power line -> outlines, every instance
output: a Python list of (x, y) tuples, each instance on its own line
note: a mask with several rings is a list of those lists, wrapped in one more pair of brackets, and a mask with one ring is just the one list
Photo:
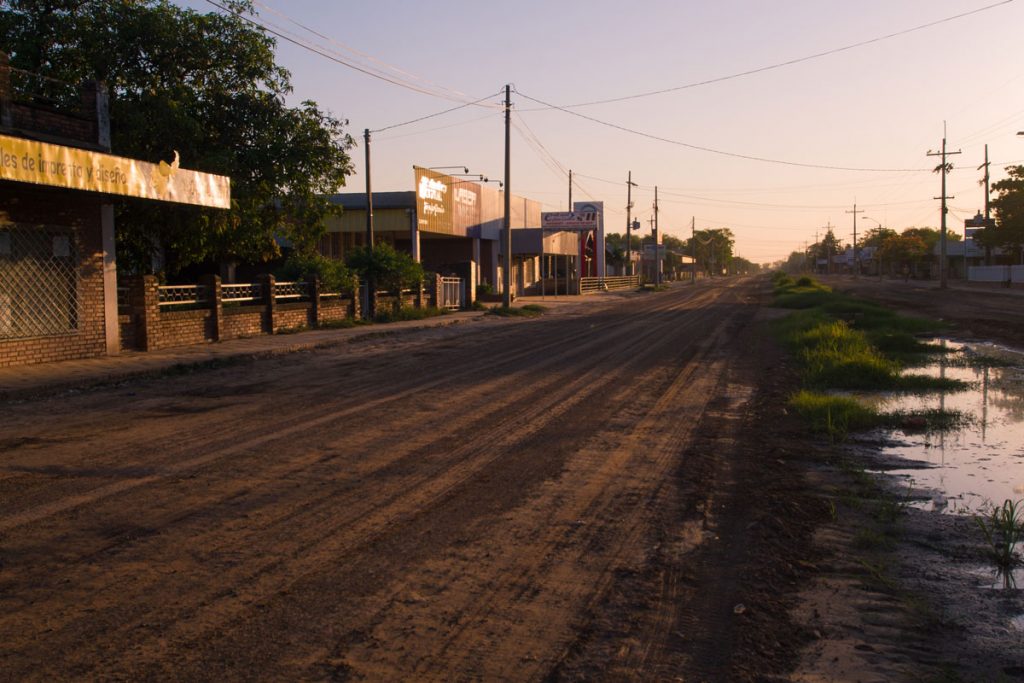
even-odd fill
[(861, 172), (927, 172), (931, 169), (917, 168), (909, 169), (848, 167), (833, 165), (798, 162), (756, 156), (730, 152), (693, 144), (648, 133), (603, 120), (542, 101), (516, 90), (517, 94), (526, 99), (573, 116), (614, 129), (656, 141), (714, 154), (753, 161), (799, 167), (831, 170)]
[(398, 67), (352, 47), (320, 32), (302, 23), (280, 10), (274, 8), (259, 0), (254, 0), (254, 4), (267, 10), (281, 17), (287, 21), (312, 34), (359, 57), (364, 58), (381, 65), (400, 75), (396, 77), (421, 81), (428, 86), (453, 93), (457, 96), (466, 97), (465, 93), (429, 81)]
[(423, 116), (404, 122), (394, 124), (371, 131), (373, 133), (377, 133), (423, 121), (466, 108), (477, 105), (494, 96), (499, 93), (493, 93), (474, 101), (463, 104), (435, 113)]
[(584, 107), (649, 97), (699, 87), (778, 69), (854, 49), (922, 30), (996, 8), (1008, 4), (1014, 0), (1002, 0), (1002, 1), (973, 10), (867, 40), (798, 58), (729, 75), (662, 89), (618, 97), (560, 106), (537, 102), (548, 108), (559, 109)]
[(396, 86), (426, 95), (458, 102), (465, 103), (465, 99), (427, 90), (417, 85), (401, 81), (383, 74), (376, 73), (369, 68), (355, 63), (328, 52), (322, 47), (308, 44), (302, 40), (288, 35), (284, 29), (276, 29), (245, 15), (235, 12), (213, 0), (206, 0), (206, 2), (262, 30), (290, 43), (336, 63), (376, 79), (384, 81)]

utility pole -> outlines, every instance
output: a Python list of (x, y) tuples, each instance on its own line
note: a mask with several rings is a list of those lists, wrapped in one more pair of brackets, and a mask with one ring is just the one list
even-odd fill
[(631, 210), (633, 207), (633, 203), (631, 199), (631, 188), (637, 185), (631, 181), (631, 171), (629, 171), (627, 181), (627, 196), (626, 219), (626, 233), (627, 241), (626, 245), (627, 267), (627, 275), (632, 275), (631, 242), (631, 231), (632, 227), (631, 216)]
[(655, 187), (653, 227), (654, 245), (654, 258), (655, 280), (656, 286), (661, 284), (661, 265), (659, 249), (658, 230), (658, 214), (659, 210), (658, 203), (658, 189), (656, 185)]
[(985, 159), (984, 164), (977, 169), (980, 170), (984, 168), (985, 172), (983, 180), (985, 188), (985, 204), (984, 215), (987, 222), (990, 217), (990, 164), (988, 156), (988, 145), (986, 144), (984, 149)]
[(854, 265), (853, 269), (855, 280), (859, 274), (859, 265), (857, 241), (857, 214), (865, 212), (862, 210), (858, 210), (855, 201), (852, 211), (846, 211), (847, 214), (853, 213), (853, 249)]
[(941, 164), (934, 170), (941, 174), (941, 196), (933, 199), (941, 199), (940, 255), (939, 260), (940, 289), (948, 288), (947, 257), (947, 247), (946, 220), (948, 210), (946, 200), (954, 198), (946, 196), (946, 177), (951, 167), (946, 160), (947, 156), (961, 153), (960, 151), (954, 152), (947, 152), (946, 148), (945, 125), (941, 152), (928, 152), (926, 156), (941, 156)]
[(691, 216), (691, 256), (693, 260), (691, 267), (691, 284), (695, 284), (696, 276), (696, 269), (697, 265), (696, 252), (695, 225), (695, 217)]
[(510, 85), (506, 85), (505, 90), (505, 158), (504, 199), (504, 247), (503, 304), (506, 308), (511, 307), (512, 299), (512, 278), (511, 274), (512, 266), (511, 204), (510, 199), (511, 195), (510, 174), (510, 130), (511, 126), (510, 113)]
[(568, 173), (568, 211), (573, 212), (572, 188), (573, 182), (573, 171), (570, 169)]
[[(988, 146), (986, 143), (985, 148), (985, 160), (982, 166), (977, 167), (980, 171), (983, 167), (985, 171), (983, 180), (985, 188), (985, 208), (984, 212), (985, 222), (985, 227), (989, 227), (990, 211), (990, 164), (988, 156)], [(990, 265), (991, 257), (991, 246), (985, 245), (985, 265)], [(967, 267), (966, 228), (965, 230), (964, 252), (965, 278), (967, 271)]]
[[(371, 181), (370, 131), (367, 127), (364, 131), (366, 190), (367, 209), (366, 218), (366, 244), (368, 251), (372, 254), (374, 247), (373, 200)], [(373, 320), (375, 313), (375, 283), (371, 272), (367, 277), (366, 290), (367, 294), (366, 307), (366, 316)]]

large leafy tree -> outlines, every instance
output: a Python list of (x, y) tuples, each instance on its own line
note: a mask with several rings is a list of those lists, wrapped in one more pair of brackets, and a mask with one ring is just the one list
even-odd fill
[[(733, 256), (733, 248), (735, 244), (735, 236), (729, 228), (697, 230), (692, 237), (684, 241), (685, 255), (696, 254), (697, 267), (710, 274), (720, 274), (723, 268), (727, 268)], [(696, 245), (696, 249), (694, 253), (694, 245)]]
[(1024, 166), (1009, 166), (1007, 170), (1009, 177), (993, 184), (991, 189), (998, 194), (990, 203), (995, 212), (996, 226), (979, 231), (977, 238), (984, 246), (1001, 248), (1012, 253), (1016, 252), (1020, 258), (1024, 253)]
[[(348, 151), (354, 143), (339, 120), (309, 101), (290, 107), (285, 99), (291, 90), (289, 73), (274, 62), (274, 41), (242, 18), (254, 10), (248, 0), (225, 0), (231, 12), (205, 14), (173, 5), (165, 0), (0, 0), (0, 35), (15, 67), (74, 84), (93, 78), (107, 83), (111, 98), (112, 145), (114, 153), (155, 161), (172, 159), (177, 150), (183, 167), (231, 176), (233, 207), (228, 211), (135, 201), (122, 202), (118, 209), (119, 261), (133, 270), (147, 270), (154, 247), (166, 251), (170, 271), (192, 263), (213, 260), (266, 260), (279, 254), (277, 237), (285, 237), (301, 250), (310, 251), (323, 232), (323, 218), (334, 210), (322, 195), (336, 191), (353, 171)], [(52, 81), (36, 80), (25, 86), (41, 88)]]

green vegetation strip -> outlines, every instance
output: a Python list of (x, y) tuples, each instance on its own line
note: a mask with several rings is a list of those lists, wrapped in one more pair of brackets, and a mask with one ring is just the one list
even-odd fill
[(916, 335), (939, 332), (944, 326), (937, 321), (900, 315), (879, 305), (838, 293), (806, 276), (795, 280), (783, 273), (773, 275), (776, 306), (795, 310), (792, 314), (776, 323), (775, 331), (801, 362), (805, 389), (791, 399), (790, 406), (807, 420), (813, 430), (826, 433), (835, 438), (844, 438), (849, 432), (885, 426), (907, 429), (942, 430), (961, 426), (966, 418), (958, 412), (923, 411), (919, 413), (882, 413), (850, 397), (827, 393), (834, 390), (917, 392), (964, 390), (968, 386), (962, 381), (901, 372), (903, 368), (922, 363), (922, 359), (942, 351), (941, 347), (921, 341)]

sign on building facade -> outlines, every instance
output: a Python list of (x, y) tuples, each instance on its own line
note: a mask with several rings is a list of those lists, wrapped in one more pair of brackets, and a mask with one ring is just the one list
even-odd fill
[(0, 179), (71, 189), (226, 209), (230, 208), (230, 181), (228, 177), (179, 168), (177, 152), (171, 164), (163, 161), (157, 164), (71, 147), (0, 135)]

